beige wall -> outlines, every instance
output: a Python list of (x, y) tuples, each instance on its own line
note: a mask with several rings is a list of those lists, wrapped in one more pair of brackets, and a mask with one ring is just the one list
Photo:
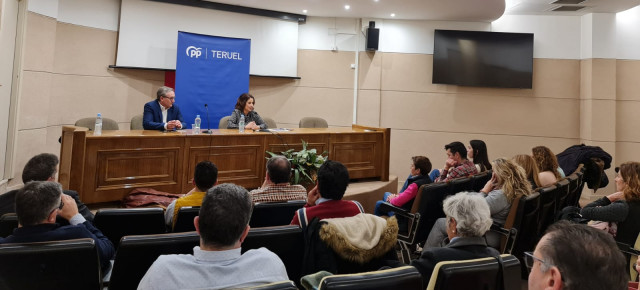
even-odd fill
[[(467, 143), (471, 139), (484, 139), (489, 149), (490, 158), (526, 153), (534, 146), (543, 144), (558, 152), (579, 142), (598, 145), (617, 154), (618, 160), (637, 160), (635, 153), (639, 148), (640, 134), (633, 126), (640, 118), (634, 113), (640, 110), (640, 81), (640, 61), (625, 61), (534, 59), (534, 89), (505, 89), (473, 88), (431, 84), (432, 55), (373, 52), (359, 52), (357, 120), (359, 124), (392, 128), (390, 173), (399, 176), (401, 185), (408, 173), (410, 156), (427, 155), (436, 167), (441, 167), (445, 159), (443, 145), (456, 140)], [(165, 81), (163, 72), (136, 70), (113, 70), (106, 68), (115, 62), (117, 32), (61, 23), (54, 19), (30, 12), (28, 16), (25, 58), (19, 109), (19, 127), (15, 165), (17, 180), (11, 181), (13, 185), (19, 184), (20, 170), (28, 158), (39, 152), (59, 153), (58, 139), (61, 125), (72, 124), (79, 118), (93, 116), (98, 112), (117, 121), (122, 129), (128, 129), (130, 118), (140, 113), (144, 102), (152, 99), (155, 89)], [(258, 77), (251, 77), (250, 89), (256, 97), (256, 109), (261, 115), (271, 117), (282, 127), (296, 127), (300, 118), (306, 116), (325, 117), (331, 126), (349, 126), (352, 122), (355, 71), (349, 66), (355, 62), (355, 53), (342, 51), (300, 50), (298, 54), (298, 80)]]

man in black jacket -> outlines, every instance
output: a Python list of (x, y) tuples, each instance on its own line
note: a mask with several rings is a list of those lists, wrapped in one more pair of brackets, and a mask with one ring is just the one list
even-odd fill
[[(31, 158), (24, 167), (22, 174), (22, 180), (25, 184), (30, 181), (57, 181), (57, 168), (59, 163), (59, 159), (56, 155), (48, 153), (41, 153)], [(14, 190), (0, 195), (0, 215), (7, 213), (15, 213), (15, 197), (18, 190)], [(85, 204), (82, 203), (77, 192), (70, 190), (64, 190), (63, 193), (73, 198), (78, 208), (79, 213), (88, 221), (93, 222), (94, 216)], [(62, 219), (57, 220), (64, 224), (68, 224), (66, 220)]]

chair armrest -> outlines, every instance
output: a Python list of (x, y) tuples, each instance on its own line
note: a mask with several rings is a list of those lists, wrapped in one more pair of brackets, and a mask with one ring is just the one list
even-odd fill
[(400, 214), (404, 216), (409, 217), (411, 214), (408, 210), (395, 206), (388, 202), (384, 202), (380, 205), (380, 209), (385, 211), (386, 212), (395, 212), (396, 214)]
[(489, 231), (494, 232), (504, 237), (505, 238), (501, 238), (501, 242), (499, 251), (503, 254), (511, 254), (514, 246), (517, 235), (517, 230), (514, 228), (508, 229), (504, 228), (497, 223), (493, 223)]

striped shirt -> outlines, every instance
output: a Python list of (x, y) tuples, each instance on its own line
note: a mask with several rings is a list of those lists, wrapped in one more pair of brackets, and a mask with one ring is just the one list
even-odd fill
[(269, 185), (264, 188), (260, 188), (253, 190), (250, 192), (252, 199), (254, 203), (271, 202), (285, 202), (291, 200), (306, 200), (307, 196), (307, 191), (303, 186), (299, 185), (291, 185), (288, 183), (281, 183), (279, 184), (273, 184)]

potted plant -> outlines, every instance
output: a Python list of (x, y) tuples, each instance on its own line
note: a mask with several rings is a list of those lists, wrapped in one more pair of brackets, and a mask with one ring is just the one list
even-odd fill
[(317, 171), (327, 158), (328, 151), (318, 154), (316, 149), (307, 149), (308, 143), (302, 140), (302, 150), (298, 151), (294, 151), (294, 149), (290, 149), (286, 151), (281, 152), (278, 154), (272, 152), (266, 151), (270, 156), (267, 159), (274, 156), (281, 155), (288, 159), (291, 164), (292, 175), (291, 176), (291, 184), (299, 184), (304, 186), (308, 189), (312, 188), (315, 184), (317, 173)]

